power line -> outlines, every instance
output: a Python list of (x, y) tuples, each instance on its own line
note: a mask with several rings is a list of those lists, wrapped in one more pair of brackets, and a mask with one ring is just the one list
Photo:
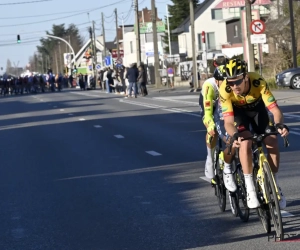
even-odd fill
[[(59, 18), (50, 19), (46, 20), (33, 22), (29, 23), (16, 24), (6, 25), (1, 25), (0, 27), (10, 27), (21, 26), (35, 24), (39, 23), (43, 23), (47, 22), (52, 21), (63, 19), (75, 16), (76, 15), (84, 14), (87, 12), (85, 11), (81, 13), (78, 13), (66, 16)], [(90, 12), (107, 7), (112, 6), (118, 3), (123, 2), (125, 1), (123, 0), (110, 4), (95, 8), (91, 10), (90, 11)]]
[[(65, 16), (66, 12), (56, 12), (58, 13), (53, 13), (38, 15), (24, 16), (8, 17), (0, 17), (0, 21), (1, 20), (16, 19), (29, 18), (44, 17), (47, 16), (51, 16), (64, 14)], [(68, 13), (76, 13), (80, 12), (80, 13), (84, 10), (78, 10), (76, 11), (68, 11)], [(85, 11), (90, 11), (90, 9), (86, 9)]]
[(35, 0), (37, 1), (32, 1), (22, 2), (8, 3), (0, 4), (1, 5), (12, 5), (27, 4), (36, 3), (40, 2), (53, 1), (51, 0)]

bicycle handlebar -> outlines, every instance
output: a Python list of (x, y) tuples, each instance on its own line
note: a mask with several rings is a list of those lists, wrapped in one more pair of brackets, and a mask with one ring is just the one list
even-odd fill
[[(243, 140), (241, 141), (250, 140), (251, 140), (255, 142), (262, 142), (267, 136), (272, 135), (276, 135), (280, 134), (276, 131), (277, 132), (270, 132), (262, 134), (254, 134), (249, 137), (241, 139)], [(290, 145), (286, 136), (283, 137), (284, 143), (284, 147), (289, 147), (289, 145)], [(228, 151), (227, 155), (231, 155), (232, 147), (232, 142), (228, 147)]]

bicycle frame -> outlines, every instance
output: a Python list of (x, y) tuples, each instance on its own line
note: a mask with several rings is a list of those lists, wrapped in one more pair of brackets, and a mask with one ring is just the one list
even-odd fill
[[(259, 166), (257, 175), (257, 179), (260, 186), (263, 192), (263, 196), (266, 203), (267, 204), (270, 202), (267, 197), (266, 195), (265, 188), (265, 181), (263, 167), (263, 165), (264, 161), (269, 168), (270, 168), (269, 162), (268, 161), (266, 157), (262, 146), (258, 146), (257, 148), (258, 154), (258, 166)], [(273, 180), (276, 191), (276, 195), (277, 195), (279, 202), (281, 198), (273, 175), (272, 171), (271, 170), (272, 180)]]

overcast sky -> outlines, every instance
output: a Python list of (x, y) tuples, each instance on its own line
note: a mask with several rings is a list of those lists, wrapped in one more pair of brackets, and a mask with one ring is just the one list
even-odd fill
[[(87, 40), (89, 36), (87, 28), (92, 20), (96, 21), (96, 35), (101, 35), (101, 11), (106, 16), (105, 20), (106, 40), (111, 41), (115, 38), (115, 32), (114, 9), (117, 8), (119, 20), (118, 21), (121, 25), (122, 15), (125, 20), (125, 24), (134, 24), (134, 13), (132, 5), (134, 0), (111, 0), (107, 1), (103, 0), (90, 0), (86, 1), (80, 0), (0, 0), (0, 67), (5, 68), (8, 57), (14, 66), (24, 67), (28, 63), (28, 59), (36, 50), (36, 46), (39, 45), (39, 40), (45, 33), (45, 31), (50, 31), (53, 24), (58, 25), (64, 23), (66, 28), (71, 23), (77, 24), (82, 36)], [(172, 4), (171, 0), (157, 0), (156, 5), (158, 12), (158, 16), (163, 19), (166, 14), (166, 4)], [(151, 9), (151, 0), (139, 0), (139, 9), (146, 8)], [(20, 34), (22, 40), (21, 44), (17, 44), (17, 34)]]

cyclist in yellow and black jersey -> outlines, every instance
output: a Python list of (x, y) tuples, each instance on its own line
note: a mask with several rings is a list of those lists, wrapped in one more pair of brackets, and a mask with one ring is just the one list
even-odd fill
[[(257, 208), (260, 204), (257, 198), (252, 173), (252, 142), (248, 140), (241, 142), (241, 138), (250, 136), (250, 125), (253, 132), (260, 134), (265, 132), (268, 128), (270, 123), (267, 109), (273, 114), (276, 130), (283, 136), (287, 136), (289, 132), (288, 127), (283, 122), (283, 116), (277, 104), (275, 99), (263, 77), (256, 73), (252, 72), (247, 72), (247, 63), (238, 59), (234, 59), (226, 62), (222, 72), (225, 79), (221, 85), (219, 90), (220, 98), (224, 120), (225, 131), (232, 137), (232, 141), (236, 146), (240, 147), (240, 159), (243, 170), (247, 192), (247, 204), (249, 208)], [(278, 177), (277, 173), (279, 168), (279, 150), (276, 136), (270, 135), (263, 140), (268, 152), (268, 159), (278, 187)], [(286, 206), (286, 201), (279, 186), (281, 194), (280, 207), (283, 208)]]
[[(207, 152), (207, 156), (205, 166), (205, 176), (210, 179), (214, 179), (214, 170), (213, 166), (214, 158), (214, 149), (215, 149), (218, 136), (225, 142), (229, 139), (226, 135), (223, 129), (222, 118), (222, 112), (221, 107), (219, 103), (219, 86), (224, 80), (222, 73), (223, 66), (220, 66), (215, 69), (213, 77), (209, 78), (203, 83), (202, 90), (199, 97), (199, 104), (201, 108), (203, 117), (203, 122), (207, 129), (206, 140)], [(231, 173), (231, 165), (225, 163), (224, 174), (226, 187), (229, 191), (233, 192), (237, 189)]]

